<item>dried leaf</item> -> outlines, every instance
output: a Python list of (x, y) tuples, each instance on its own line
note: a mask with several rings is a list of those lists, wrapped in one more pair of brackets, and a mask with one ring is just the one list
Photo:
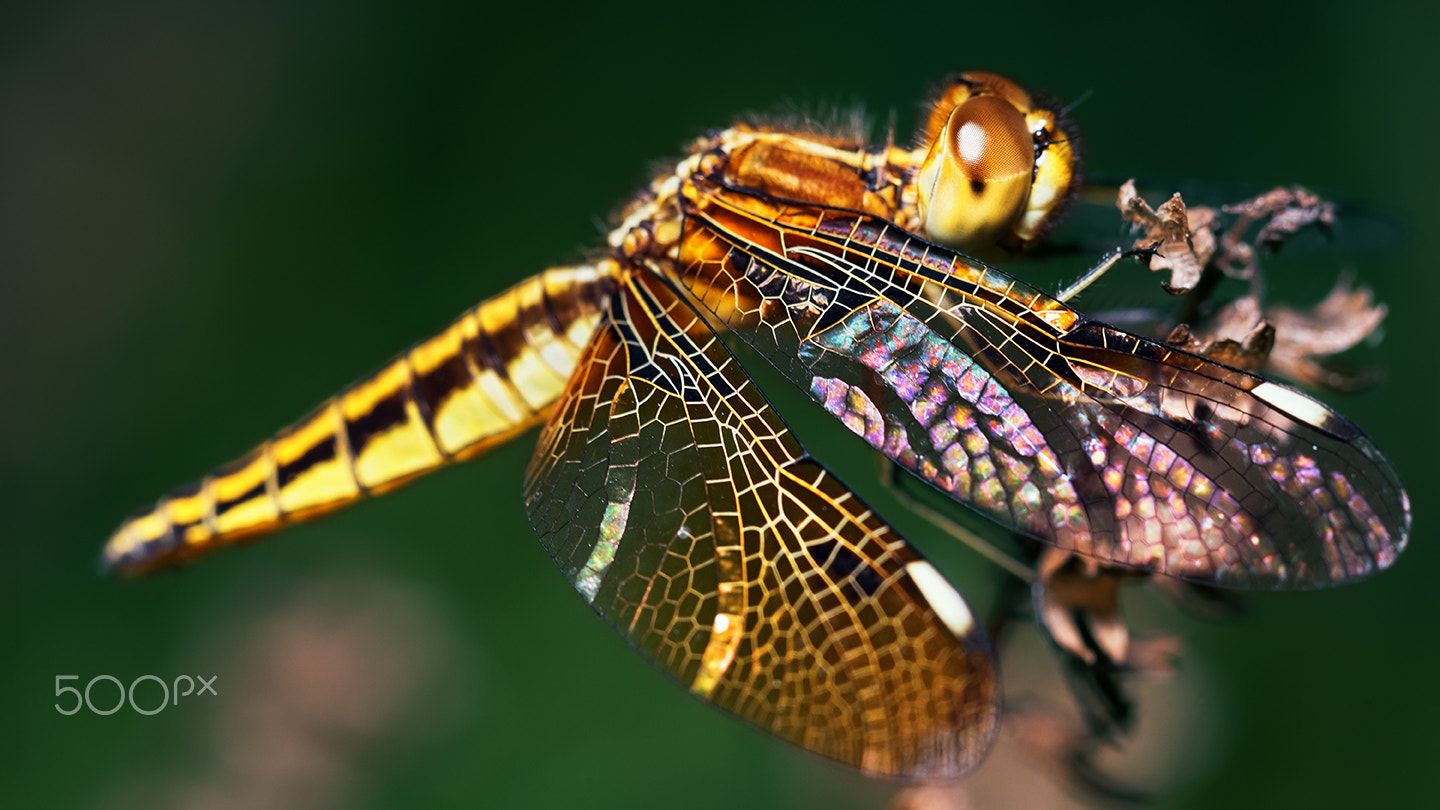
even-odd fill
[[(1221, 236), (1216, 265), (1229, 276), (1250, 279), (1258, 269), (1255, 244), (1274, 252), (1287, 239), (1307, 227), (1314, 226), (1327, 229), (1335, 223), (1335, 206), (1300, 186), (1276, 188), (1241, 202), (1221, 207), (1224, 213), (1235, 217)], [(1246, 232), (1257, 222), (1268, 219), (1255, 236), (1253, 244), (1245, 239)]]
[(1119, 585), (1122, 580), (1135, 578), (1135, 574), (1127, 569), (1097, 568), (1092, 560), (1082, 560), (1059, 549), (1047, 549), (1040, 562), (1035, 600), (1038, 618), (1043, 629), (1059, 648), (1089, 665), (1097, 663), (1102, 656), (1112, 664), (1124, 664), (1128, 659), (1129, 631), (1119, 613)]
[[(1327, 229), (1335, 223), (1335, 206), (1302, 187), (1279, 187), (1241, 202), (1216, 209), (1200, 206), (1187, 209), (1180, 194), (1175, 194), (1157, 209), (1153, 209), (1138, 195), (1132, 179), (1122, 186), (1117, 201), (1123, 220), (1144, 233), (1135, 243), (1136, 248), (1156, 246), (1158, 253), (1149, 260), (1151, 270), (1171, 269), (1172, 276), (1165, 289), (1172, 294), (1186, 293), (1194, 288), (1207, 268), (1214, 268), (1234, 278), (1252, 278), (1258, 269), (1256, 244), (1274, 250), (1291, 236), (1308, 227)], [(1254, 224), (1264, 221), (1252, 243), (1244, 237)], [(1231, 218), (1227, 224), (1221, 215)]]
[(1210, 262), (1215, 250), (1215, 240), (1211, 227), (1216, 218), (1213, 209), (1201, 207), (1188, 211), (1180, 195), (1174, 195), (1157, 209), (1153, 209), (1137, 193), (1133, 180), (1129, 180), (1121, 186), (1117, 202), (1122, 218), (1132, 226), (1143, 230), (1143, 235), (1135, 241), (1135, 248), (1154, 247), (1157, 252), (1150, 259), (1149, 266), (1152, 271), (1171, 270), (1171, 280), (1164, 288), (1173, 295), (1187, 292), (1197, 284), (1206, 265)]
[(1207, 325), (1203, 332), (1196, 333), (1184, 324), (1176, 326), (1164, 341), (1168, 344), (1240, 369), (1252, 371), (1260, 369), (1270, 356), (1276, 340), (1276, 329), (1273, 324), (1263, 319), (1255, 296), (1247, 295), (1226, 306)]
[(1025, 753), (1028, 759), (1048, 772), (1058, 781), (1112, 804), (1140, 805), (1148, 803), (1148, 794), (1101, 771), (1094, 762), (1095, 755), (1107, 741), (1096, 738), (1088, 729), (1057, 709), (1031, 702), (1021, 704), (1010, 710), (1007, 719), (1007, 731)]
[(1275, 249), (1287, 238), (1307, 227), (1314, 226), (1327, 229), (1335, 224), (1335, 205), (1300, 186), (1276, 188), (1243, 202), (1222, 207), (1225, 213), (1237, 215), (1236, 221), (1227, 232), (1227, 238), (1232, 232), (1238, 238), (1252, 223), (1268, 217), (1269, 221), (1260, 229), (1254, 243)]
[(1261, 309), (1254, 295), (1243, 296), (1225, 307), (1200, 328), (1177, 325), (1166, 339), (1166, 343), (1243, 370), (1273, 373), (1302, 384), (1345, 391), (1362, 388), (1374, 381), (1374, 372), (1338, 370), (1325, 364), (1332, 355), (1348, 350), (1373, 334), (1385, 317), (1386, 307), (1375, 304), (1369, 289), (1351, 290), (1349, 278), (1341, 277), (1326, 298), (1310, 310), (1301, 310), (1281, 304)]
[(1330, 357), (1353, 347), (1373, 334), (1383, 321), (1387, 311), (1385, 305), (1374, 303), (1372, 293), (1368, 288), (1352, 289), (1348, 276), (1342, 276), (1325, 299), (1307, 312), (1278, 304), (1265, 310), (1266, 319), (1274, 323), (1276, 328), (1276, 345), (1271, 353), (1269, 366), (1277, 373), (1297, 382), (1339, 390), (1357, 390), (1373, 382), (1376, 375), (1370, 371), (1344, 371), (1327, 366), (1326, 362)]
[(1181, 655), (1181, 641), (1177, 635), (1158, 635), (1153, 637), (1137, 638), (1132, 642), (1129, 663), (1134, 672), (1143, 676), (1155, 678), (1168, 678), (1175, 674)]

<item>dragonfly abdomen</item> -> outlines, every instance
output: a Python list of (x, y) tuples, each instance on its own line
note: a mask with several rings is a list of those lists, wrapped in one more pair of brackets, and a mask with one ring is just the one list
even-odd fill
[(543, 421), (566, 384), (583, 347), (594, 330), (616, 274), (612, 261), (590, 265), (552, 269), (526, 280), (471, 309), (442, 332), (407, 351), (372, 376), (353, 385), (239, 459), (174, 492), (123, 522), (111, 537), (101, 556), (105, 569), (138, 573), (173, 564), (234, 542), (273, 531), (286, 524), (328, 513), (366, 495), (390, 490), (449, 461), (474, 457)]

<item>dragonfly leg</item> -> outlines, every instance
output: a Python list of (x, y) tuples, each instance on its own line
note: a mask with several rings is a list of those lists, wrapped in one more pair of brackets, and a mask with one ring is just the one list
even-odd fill
[(882, 458), (880, 477), (882, 485), (890, 491), (902, 505), (914, 512), (944, 532), (961, 541), (1004, 570), (1028, 584), (1033, 584), (1037, 579), (1037, 574), (1031, 567), (1011, 556), (980, 536), (960, 525), (908, 493), (895, 474), (895, 465), (886, 458)]
[(1157, 254), (1160, 242), (1155, 242), (1142, 248), (1122, 249), (1118, 248), (1108, 253), (1093, 267), (1078, 279), (1059, 292), (1056, 297), (1060, 302), (1067, 302), (1092, 284), (1122, 260), (1130, 257), (1147, 259)]

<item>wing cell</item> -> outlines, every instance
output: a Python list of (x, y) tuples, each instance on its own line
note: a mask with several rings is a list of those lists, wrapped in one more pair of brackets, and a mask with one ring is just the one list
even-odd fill
[(998, 677), (989, 643), (957, 592), (876, 514), (800, 446), (698, 314), (658, 276), (637, 270), (620, 289), (539, 443), (526, 477), (526, 505), (542, 543), (593, 608), (636, 648), (697, 695), (791, 742), (875, 774), (935, 778), (956, 777), (970, 770), (988, 750), (998, 725)]
[(881, 219), (854, 212), (769, 198), (697, 175), (686, 189), (686, 221), (677, 269), (682, 282), (697, 296), (721, 320), (866, 441), (929, 483), (1011, 529), (1102, 562), (1214, 585), (1254, 588), (1316, 588), (1361, 578), (1390, 566), (1409, 540), (1410, 502), (1391, 464), (1352, 422), (1299, 391), (1094, 321), (993, 268), (920, 239)]

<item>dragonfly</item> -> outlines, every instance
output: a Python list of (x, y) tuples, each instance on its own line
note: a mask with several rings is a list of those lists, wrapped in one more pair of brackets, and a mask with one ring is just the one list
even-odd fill
[(1392, 465), (1359, 428), (1316, 398), (1258, 375), (1097, 321), (969, 254), (1024, 251), (1056, 224), (1080, 186), (1073, 128), (1061, 113), (1000, 76), (971, 72), (943, 84), (913, 149), (788, 125), (739, 124), (705, 134), (626, 205), (595, 261), (547, 270), (488, 300), (236, 460), (125, 520), (101, 552), (106, 570), (133, 575), (171, 566), (395, 488), (446, 463), (472, 458), (535, 427), (541, 428), (521, 491), (539, 541), (585, 602), (634, 648), (693, 694), (783, 739), (876, 776), (957, 779), (979, 764), (995, 740), (1002, 710), (996, 654), (976, 613), (928, 560), (800, 444), (736, 360), (726, 336), (748, 345), (868, 445), (940, 492), (1007, 528), (1096, 564), (1209, 585), (1263, 590), (1330, 587), (1392, 566), (1410, 538), (1410, 501)]

